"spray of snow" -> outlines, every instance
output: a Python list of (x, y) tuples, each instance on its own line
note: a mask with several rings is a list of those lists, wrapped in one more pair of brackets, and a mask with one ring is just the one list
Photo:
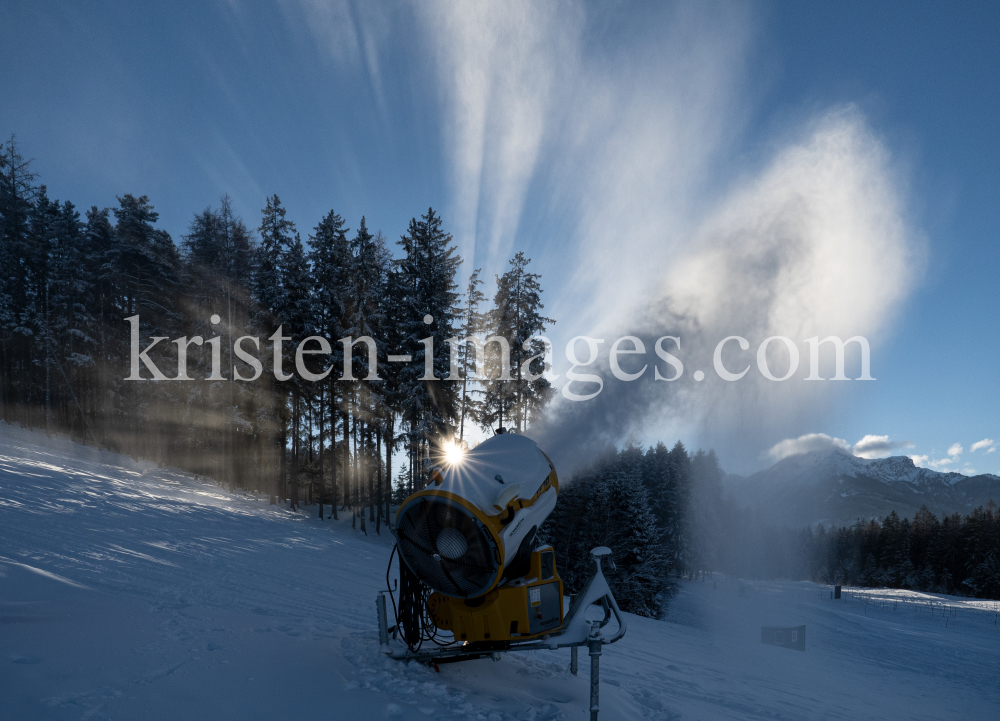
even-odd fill
[[(755, 459), (778, 440), (804, 434), (827, 409), (825, 384), (772, 383), (754, 372), (740, 383), (720, 384), (711, 369), (711, 350), (726, 335), (741, 335), (756, 345), (773, 334), (794, 338), (861, 335), (877, 343), (922, 271), (922, 245), (905, 221), (905, 184), (885, 147), (854, 106), (826, 108), (766, 139), (769, 153), (747, 152), (743, 132), (753, 104), (745, 74), (758, 23), (751, 9), (707, 4), (655, 6), (637, 17), (579, 2), (533, 3), (516, 1), (504, 4), (424, 2), (407, 7), (425, 53), (437, 93), (449, 196), (443, 209), (468, 271), (483, 266), (487, 278), (500, 271), (514, 250), (526, 248), (547, 289), (546, 314), (559, 320), (551, 334), (559, 349), (576, 334), (605, 338), (603, 376), (608, 379), (607, 352), (612, 339), (628, 334), (643, 337), (652, 360), (652, 341), (663, 335), (680, 335), (687, 376), (677, 383), (654, 383), (652, 368), (636, 383), (610, 381), (594, 401), (553, 407), (548, 425), (531, 431), (554, 454), (570, 446), (577, 462), (606, 444), (634, 436), (644, 441), (683, 434), (715, 447), (727, 458)], [(302, 3), (315, 38), (351, 54), (342, 63), (375, 68), (387, 18), (343, 10), (318, 11), (315, 2)], [(708, 373), (705, 384), (689, 382), (694, 369)]]

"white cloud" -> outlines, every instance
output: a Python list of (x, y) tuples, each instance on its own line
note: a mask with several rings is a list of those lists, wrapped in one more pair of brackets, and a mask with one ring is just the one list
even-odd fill
[[(961, 444), (955, 443), (948, 450), (948, 456), (940, 459), (931, 459), (929, 455), (915, 455), (909, 456), (915, 465), (943, 472), (960, 472), (956, 465), (962, 462), (960, 456), (962, 452)], [(975, 475), (978, 473), (977, 469), (966, 463), (960, 470), (961, 473), (967, 475)], [(982, 448), (986, 446), (978, 446)]]
[(366, 73), (383, 115), (386, 105), (380, 66), (380, 46), (385, 44), (389, 29), (389, 14), (379, 3), (353, 3), (348, 0), (282, 0), (280, 4), (289, 20), (305, 25), (322, 55), (327, 56), (344, 69), (352, 70), (362, 67)]
[(932, 460), (928, 462), (928, 466), (934, 469), (942, 470), (951, 470), (947, 467), (955, 462), (955, 458), (942, 458), (944, 459)]
[(987, 438), (973, 443), (970, 449), (970, 452), (975, 452), (981, 449), (986, 449), (987, 454), (996, 451), (996, 445), (994, 440)]
[(804, 435), (794, 439), (786, 439), (776, 444), (767, 451), (767, 456), (777, 461), (790, 456), (815, 451), (838, 450), (850, 453), (850, 446), (845, 440), (832, 437), (822, 433), (813, 433)]
[(867, 434), (851, 448), (853, 454), (861, 458), (870, 459), (880, 458), (890, 456), (893, 450), (908, 448), (912, 448), (913, 444), (909, 441), (890, 441), (887, 435), (878, 436), (877, 435)]
[[(872, 459), (889, 456), (895, 450), (914, 447), (910, 441), (891, 441), (887, 435), (866, 435), (853, 446), (844, 440), (821, 433), (812, 433), (781, 441), (770, 448), (765, 455), (776, 461), (794, 455), (816, 451), (838, 450), (861, 458)], [(928, 456), (910, 456), (917, 465), (928, 463)]]

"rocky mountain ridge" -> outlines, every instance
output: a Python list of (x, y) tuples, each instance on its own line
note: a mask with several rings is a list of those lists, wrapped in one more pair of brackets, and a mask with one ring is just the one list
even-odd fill
[(786, 457), (769, 468), (746, 477), (728, 476), (724, 483), (724, 490), (737, 504), (771, 523), (790, 526), (848, 525), (874, 518), (882, 518), (894, 510), (901, 516), (911, 518), (923, 504), (940, 517), (956, 512), (964, 515), (992, 500), (1000, 502), (1000, 476), (985, 474), (969, 476), (953, 472), (944, 473), (916, 466), (909, 457), (899, 456), (868, 460), (834, 450), (812, 452)]

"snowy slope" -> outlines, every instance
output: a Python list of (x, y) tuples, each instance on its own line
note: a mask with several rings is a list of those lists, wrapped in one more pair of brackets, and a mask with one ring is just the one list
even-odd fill
[(851, 525), (859, 519), (882, 518), (894, 510), (902, 517), (912, 518), (923, 504), (940, 517), (957, 512), (964, 515), (992, 499), (1000, 503), (1000, 477), (989, 474), (968, 477), (958, 473), (943, 473), (915, 466), (911, 458), (900, 456), (869, 460), (834, 450), (810, 452), (787, 457), (769, 468), (747, 477), (727, 476), (724, 489), (742, 506), (753, 509), (763, 518), (785, 525), (802, 526), (818, 524)]
[[(441, 666), (441, 672), (391, 661), (378, 653), (373, 603), (391, 547), (387, 538), (366, 538), (350, 528), (226, 493), (183, 474), (0, 424), (0, 719), (340, 719), (369, 718), (588, 719), (586, 656), (582, 655), (580, 677), (567, 673), (568, 651), (508, 654), (499, 662), (484, 660)], [(959, 615), (945, 617), (925, 604), (886, 610), (852, 600), (834, 603), (826, 590), (808, 583), (750, 585), (723, 580), (684, 585), (665, 622), (629, 616), (629, 634), (602, 656), (602, 719), (725, 719), (990, 718), (999, 706), (1000, 638), (991, 603), (951, 600)], [(760, 624), (808, 625), (806, 653), (760, 645)], [(895, 597), (931, 597), (892, 591)]]

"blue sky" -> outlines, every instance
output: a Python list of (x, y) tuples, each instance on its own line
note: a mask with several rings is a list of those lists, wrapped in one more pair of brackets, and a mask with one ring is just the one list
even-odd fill
[[(767, 450), (780, 441), (820, 433), (853, 445), (866, 436), (888, 436), (887, 443), (936, 467), (1000, 473), (1000, 453), (971, 447), (985, 438), (1000, 442), (999, 294), (1000, 178), (1000, 5), (993, 3), (504, 4), (264, 2), (6, 3), (0, 28), (0, 132), (14, 133), (53, 197), (106, 207), (125, 192), (149, 195), (164, 227), (178, 240), (194, 214), (227, 193), (249, 225), (256, 226), (265, 195), (278, 193), (304, 236), (330, 207), (393, 238), (430, 205), (441, 211), (466, 260), (463, 273), (480, 266), (490, 278), (516, 250), (524, 249), (542, 277), (557, 350), (556, 371), (566, 372), (562, 348), (572, 336), (614, 337), (680, 334), (679, 314), (698, 322), (684, 327), (686, 380), (673, 385), (637, 380), (640, 406), (608, 376), (602, 400), (630, 413), (620, 435), (715, 446), (729, 470), (749, 471), (770, 461)], [(807, 361), (787, 383), (751, 379), (737, 390), (711, 377), (701, 385), (688, 380), (694, 367), (711, 374), (710, 348), (726, 334), (746, 335), (753, 351), (767, 335), (806, 337), (859, 333), (871, 340), (873, 382), (804, 384)], [(608, 408), (583, 405), (590, 425), (606, 424)], [(762, 259), (776, 259), (778, 272), (760, 276)]]

